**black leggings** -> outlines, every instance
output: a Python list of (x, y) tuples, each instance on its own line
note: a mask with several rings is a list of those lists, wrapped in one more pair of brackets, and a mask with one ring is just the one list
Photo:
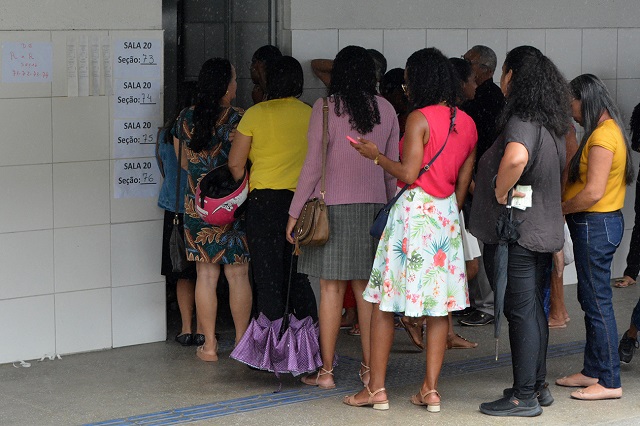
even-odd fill
[[(527, 399), (533, 397), (535, 390), (539, 388), (544, 384), (546, 377), (546, 360), (548, 341), (548, 325), (543, 306), (543, 289), (547, 280), (546, 270), (550, 266), (553, 254), (536, 252), (524, 248), (517, 244), (511, 244), (509, 248), (508, 281), (505, 294), (504, 305), (504, 312), (509, 324), (509, 333), (512, 361), (514, 394), (518, 398)], [(494, 273), (494, 257), (497, 244), (485, 244), (483, 255), (486, 272), (492, 287), (495, 292)]]
[(262, 313), (272, 321), (283, 316), (285, 307), (290, 268), (293, 261), (293, 273), (289, 306), (289, 311), (299, 319), (310, 316), (317, 321), (317, 309), (315, 296), (306, 274), (297, 273), (297, 257), (292, 256), (293, 247), (285, 238), (286, 225), (289, 217), (288, 211), (293, 195), (292, 191), (286, 190), (254, 189), (249, 195), (247, 202), (246, 220), (248, 245), (250, 254), (254, 289), (255, 314)]
[(634, 206), (635, 214), (634, 226), (632, 231), (629, 249), (626, 261), (626, 268), (623, 275), (631, 277), (635, 281), (640, 271), (640, 172), (639, 170), (636, 183), (635, 204)]

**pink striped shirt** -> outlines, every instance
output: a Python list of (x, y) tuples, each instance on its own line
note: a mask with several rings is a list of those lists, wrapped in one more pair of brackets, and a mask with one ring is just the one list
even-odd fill
[[(379, 203), (384, 204), (395, 195), (397, 180), (369, 159), (363, 157), (354, 149), (346, 138), (347, 134), (353, 138), (362, 137), (372, 141), (377, 145), (380, 152), (390, 159), (399, 160), (399, 126), (395, 111), (391, 104), (380, 96), (376, 96), (380, 113), (381, 124), (375, 126), (370, 133), (361, 136), (356, 130), (351, 128), (348, 115), (344, 112), (339, 118), (336, 114), (332, 96), (328, 100), (329, 109), (328, 116), (329, 140), (328, 144), (325, 180), (325, 201), (327, 205), (333, 205), (363, 203)], [(289, 211), (291, 217), (298, 217), (304, 204), (309, 198), (320, 197), (322, 157), (322, 142), (323, 122), (322, 101), (320, 97), (314, 104), (308, 131), (308, 150)]]

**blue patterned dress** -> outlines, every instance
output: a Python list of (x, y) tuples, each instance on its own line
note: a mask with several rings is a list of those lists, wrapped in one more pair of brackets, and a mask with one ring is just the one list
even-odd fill
[(198, 153), (194, 152), (189, 148), (194, 129), (193, 118), (194, 107), (188, 107), (181, 112), (171, 133), (185, 145), (188, 162), (188, 178), (185, 194), (184, 231), (187, 255), (188, 260), (193, 261), (222, 264), (240, 264), (249, 262), (249, 253), (246, 238), (246, 229), (244, 216), (227, 225), (221, 226), (210, 225), (201, 219), (195, 209), (195, 190), (198, 183), (209, 171), (228, 162), (228, 157), (231, 146), (229, 135), (241, 119), (242, 111), (229, 107), (218, 121), (217, 128), (217, 138), (212, 137), (208, 146)]

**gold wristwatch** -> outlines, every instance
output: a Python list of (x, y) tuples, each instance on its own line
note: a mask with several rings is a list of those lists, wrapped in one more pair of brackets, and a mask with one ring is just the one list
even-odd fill
[(379, 158), (381, 154), (382, 153), (378, 153), (376, 157), (375, 157), (373, 161), (375, 165), (379, 165)]

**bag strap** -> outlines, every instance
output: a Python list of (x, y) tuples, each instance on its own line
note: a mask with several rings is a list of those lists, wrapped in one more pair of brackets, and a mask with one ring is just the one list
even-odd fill
[(323, 201), (325, 197), (325, 178), (326, 164), (326, 160), (328, 145), (328, 102), (326, 97), (323, 97), (323, 134), (322, 161), (321, 187), (320, 191)]
[(179, 223), (179, 206), (180, 184), (182, 171), (181, 162), (183, 145), (182, 147), (182, 142), (180, 139), (179, 143), (178, 156), (177, 168), (176, 189), (176, 195), (175, 207), (174, 214), (175, 212), (173, 223), (176, 227)]
[[(452, 132), (454, 127), (457, 111), (457, 108), (454, 107), (451, 114), (451, 120), (447, 136), (442, 146), (439, 150), (425, 166), (419, 171), (418, 178), (423, 174), (430, 169), (434, 161), (436, 160), (443, 150), (448, 142), (449, 136)], [(410, 184), (406, 184), (387, 205), (390, 208), (410, 186)]]

